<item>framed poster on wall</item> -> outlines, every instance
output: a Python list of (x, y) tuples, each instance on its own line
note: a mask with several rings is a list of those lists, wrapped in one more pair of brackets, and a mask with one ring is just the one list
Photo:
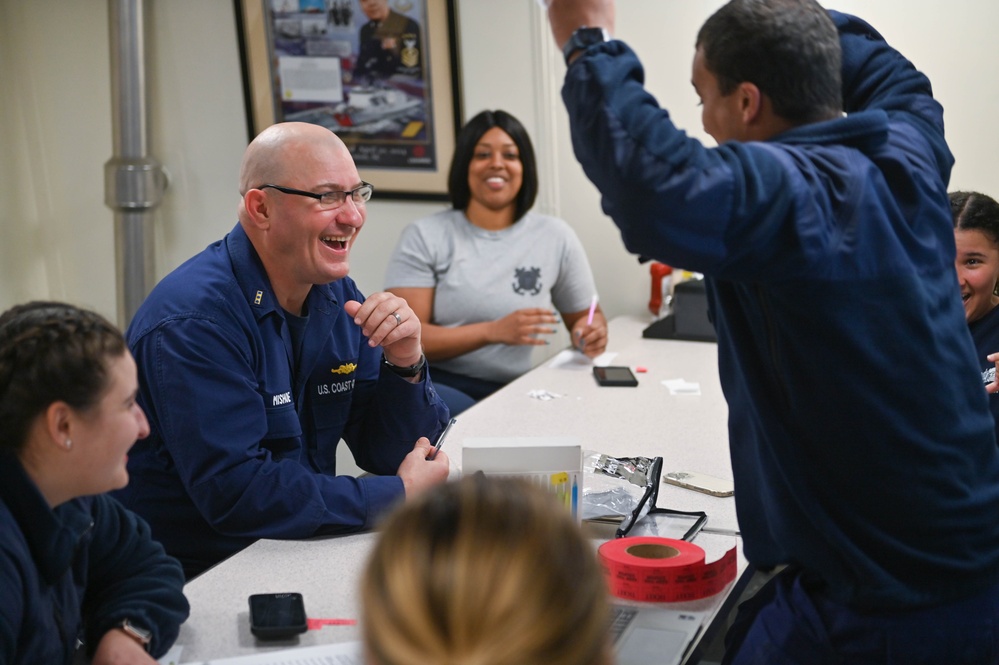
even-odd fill
[(363, 180), (374, 184), (377, 197), (447, 201), (447, 174), (461, 117), (454, 0), (235, 0), (250, 139), (271, 124), (287, 121), (309, 122), (329, 128), (348, 145)]

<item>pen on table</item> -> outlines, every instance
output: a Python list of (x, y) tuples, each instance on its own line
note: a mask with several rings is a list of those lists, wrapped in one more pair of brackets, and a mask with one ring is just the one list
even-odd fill
[(439, 436), (432, 451), (430, 453), (425, 459), (429, 461), (434, 460), (443, 444), (446, 437), (452, 427), (456, 422), (456, 418), (451, 418)]

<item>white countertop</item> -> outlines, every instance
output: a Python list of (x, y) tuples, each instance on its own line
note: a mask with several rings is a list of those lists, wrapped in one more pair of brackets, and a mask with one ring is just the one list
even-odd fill
[[(569, 436), (578, 438), (584, 449), (616, 456), (663, 456), (665, 471), (694, 471), (732, 479), (727, 443), (727, 411), (717, 376), (716, 346), (710, 343), (642, 339), (641, 332), (647, 323), (637, 318), (618, 318), (611, 322), (609, 351), (618, 353), (611, 364), (647, 368), (637, 375), (639, 387), (599, 387), (588, 370), (552, 369), (547, 362), (460, 415), (444, 447), (456, 468), (461, 466), (461, 444), (466, 438), (490, 436)], [(358, 619), (359, 601), (356, 585), (377, 533), (293, 541), (261, 540), (192, 580), (184, 588), (193, 610), (176, 643), (183, 648), (180, 662), (196, 662), (263, 651), (361, 639), (357, 625), (325, 626), (284, 642), (260, 642), (250, 634), (247, 597), (252, 593), (301, 591), (309, 619)], [(709, 529), (737, 531), (734, 502), (661, 483), (658, 507), (707, 512)], [(694, 541), (704, 549), (710, 562), (740, 542), (736, 536), (704, 532)], [(671, 394), (662, 380), (681, 379), (700, 384), (700, 394)], [(692, 610), (717, 609), (726, 594), (682, 606)], [(542, 389), (561, 396), (550, 400), (533, 399), (528, 392)], [(746, 568), (740, 546), (739, 570)]]

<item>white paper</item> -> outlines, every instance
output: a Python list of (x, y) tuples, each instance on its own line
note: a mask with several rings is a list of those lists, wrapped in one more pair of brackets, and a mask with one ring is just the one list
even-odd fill
[(282, 89), (282, 100), (290, 101), (339, 102), (343, 101), (342, 75), (339, 58), (320, 58), (289, 56), (282, 56), (277, 59)]
[(563, 395), (551, 392), (545, 389), (535, 389), (528, 391), (527, 395), (532, 398), (544, 401), (548, 401), (562, 397)]
[(362, 644), (358, 641), (353, 641), (275, 651), (264, 652), (243, 656), (185, 663), (185, 665), (365, 665)]
[(616, 356), (617, 352), (606, 352), (592, 359), (576, 349), (565, 349), (554, 356), (548, 366), (553, 369), (580, 370), (588, 370), (595, 366), (609, 366)]
[(675, 379), (663, 380), (661, 383), (667, 387), (672, 395), (701, 395), (699, 383), (693, 382), (688, 382), (681, 378)]

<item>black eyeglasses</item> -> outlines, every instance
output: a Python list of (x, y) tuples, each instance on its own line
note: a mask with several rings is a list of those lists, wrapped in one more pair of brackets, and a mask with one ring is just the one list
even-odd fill
[(339, 207), (345, 202), (348, 194), (356, 205), (361, 205), (371, 199), (374, 189), (371, 184), (363, 182), (360, 186), (352, 190), (346, 191), (329, 191), (321, 193), (316, 193), (270, 184), (260, 185), (257, 189), (271, 188), (287, 194), (303, 196), (316, 199), (322, 208), (329, 209)]

